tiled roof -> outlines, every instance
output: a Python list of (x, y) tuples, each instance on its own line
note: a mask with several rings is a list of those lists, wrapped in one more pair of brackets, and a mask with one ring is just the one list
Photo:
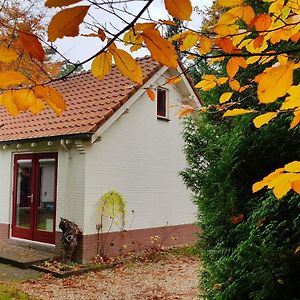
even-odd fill
[[(49, 107), (38, 114), (33, 116), (30, 112), (24, 112), (15, 117), (10, 116), (2, 106), (0, 109), (0, 142), (3, 142), (41, 138), (93, 133), (127, 101), (140, 87), (120, 74), (116, 67), (113, 67), (109, 75), (101, 81), (92, 76), (90, 72), (86, 72), (81, 74), (72, 76), (65, 80), (61, 80), (51, 84), (63, 94), (67, 105), (67, 110), (59, 118)], [(149, 57), (137, 59), (143, 70), (144, 83), (148, 80), (161, 68), (160, 64), (154, 61)]]

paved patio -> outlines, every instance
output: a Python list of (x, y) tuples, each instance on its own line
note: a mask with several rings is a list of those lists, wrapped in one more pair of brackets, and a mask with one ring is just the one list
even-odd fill
[(29, 269), (21, 269), (14, 267), (10, 265), (0, 263), (0, 282), (17, 282), (32, 279), (34, 279), (44, 275), (45, 274)]
[(29, 268), (33, 264), (42, 261), (57, 257), (57, 254), (49, 251), (41, 250), (34, 249), (30, 247), (24, 247), (13, 244), (9, 242), (0, 242), (0, 263), (7, 264), (20, 268), (25, 269)]

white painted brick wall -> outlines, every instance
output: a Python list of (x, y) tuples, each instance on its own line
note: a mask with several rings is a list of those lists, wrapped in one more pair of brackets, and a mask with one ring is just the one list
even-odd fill
[[(190, 196), (177, 173), (185, 167), (185, 159), (182, 151), (183, 143), (181, 135), (182, 127), (180, 121), (175, 114), (178, 109), (180, 94), (170, 85), (169, 98), (169, 104), (178, 106), (169, 110), (170, 123), (156, 118), (156, 102), (151, 102), (145, 94), (134, 103), (127, 114), (125, 114), (112, 125), (104, 134), (101, 140), (87, 147), (86, 162), (85, 209), (85, 234), (94, 233), (96, 224), (99, 220), (96, 210), (98, 204), (97, 200), (106, 192), (110, 190), (117, 190), (123, 194), (127, 202), (127, 229), (132, 222), (132, 229), (191, 223), (195, 221), (195, 209), (190, 200)], [(134, 218), (132, 212), (134, 210)]]

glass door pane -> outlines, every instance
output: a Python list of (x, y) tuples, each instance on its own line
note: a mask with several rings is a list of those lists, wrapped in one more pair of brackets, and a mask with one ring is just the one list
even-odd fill
[(37, 174), (38, 189), (37, 194), (37, 230), (42, 231), (49, 232), (53, 232), (54, 221), (55, 207), (55, 192), (56, 188), (55, 184), (55, 180), (56, 162), (54, 158), (50, 158), (44, 159), (40, 158), (42, 159), (38, 159)]
[(16, 215), (16, 226), (20, 228), (24, 228), (29, 229), (31, 226), (30, 211), (33, 199), (32, 182), (32, 159), (21, 159), (17, 161), (17, 180)]

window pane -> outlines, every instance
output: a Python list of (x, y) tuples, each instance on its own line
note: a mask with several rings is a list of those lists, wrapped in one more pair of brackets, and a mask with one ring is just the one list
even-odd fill
[(160, 116), (166, 117), (166, 91), (161, 89), (158, 89), (157, 94), (157, 115)]
[(32, 174), (32, 160), (18, 160), (17, 165), (18, 170), (17, 177), (17, 190), (16, 213), (16, 226), (23, 228), (30, 228), (30, 209), (32, 198), (31, 184)]
[(37, 229), (42, 231), (53, 232), (54, 219), (55, 203), (55, 159), (39, 159), (39, 164), (38, 168), (39, 172), (39, 176), (38, 179), (40, 183), (40, 188), (38, 198), (38, 216)]

